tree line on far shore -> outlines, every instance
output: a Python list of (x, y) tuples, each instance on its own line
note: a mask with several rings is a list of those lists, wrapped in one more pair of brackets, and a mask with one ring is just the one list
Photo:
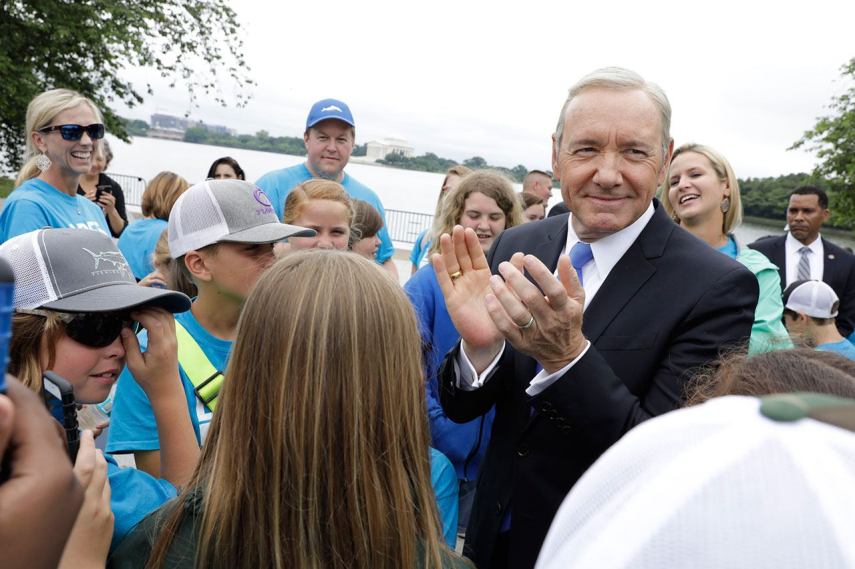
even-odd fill
[[(826, 182), (813, 174), (799, 173), (772, 177), (739, 179), (744, 212), (748, 216), (778, 221), (784, 221), (789, 193), (799, 185), (812, 184), (828, 189)], [(302, 137), (282, 136), (276, 137), (263, 130), (253, 135), (245, 134), (236, 135), (208, 130), (201, 126), (186, 129), (184, 142), (302, 156), (306, 154)], [(392, 153), (377, 163), (396, 168), (428, 172), (443, 173), (460, 162), (428, 153), (419, 156), (407, 157)], [(491, 165), (482, 157), (476, 156), (465, 160), (461, 164), (474, 169), (493, 168), (501, 171), (520, 184), (528, 171), (524, 165), (518, 165), (512, 168)], [(125, 119), (125, 126), (130, 135), (146, 136), (149, 126), (145, 121)], [(834, 192), (832, 192), (832, 203), (830, 225), (839, 228), (849, 229), (853, 226), (834, 206)], [(352, 156), (366, 156), (366, 145), (356, 145)]]

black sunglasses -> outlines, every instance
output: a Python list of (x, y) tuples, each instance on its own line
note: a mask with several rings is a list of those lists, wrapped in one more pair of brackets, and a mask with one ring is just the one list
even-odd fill
[(82, 138), (84, 131), (88, 134), (91, 139), (95, 140), (104, 138), (105, 132), (105, 126), (100, 123), (94, 123), (87, 126), (75, 124), (56, 125), (43, 128), (38, 130), (38, 132), (45, 134), (58, 130), (64, 140), (72, 141), (76, 141)]
[(136, 334), (140, 328), (139, 323), (132, 320), (128, 314), (112, 312), (102, 313), (68, 313), (35, 309), (31, 310), (17, 309), (16, 312), (47, 317), (51, 314), (55, 315), (64, 325), (66, 335), (73, 340), (88, 347), (99, 348), (105, 347), (113, 343), (119, 336), (123, 328), (129, 328)]

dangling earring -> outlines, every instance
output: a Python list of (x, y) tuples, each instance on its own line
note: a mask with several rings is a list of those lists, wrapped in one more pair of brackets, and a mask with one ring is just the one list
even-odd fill
[(729, 197), (725, 197), (721, 202), (720, 207), (720, 209), (722, 213), (726, 213), (729, 211), (730, 207), (730, 201)]
[(51, 167), (52, 163), (48, 156), (44, 153), (40, 153), (36, 159), (35, 165), (41, 172), (45, 172)]
[(677, 214), (678, 213), (674, 212), (671, 217), (674, 222), (679, 225), (681, 224), (681, 220)]

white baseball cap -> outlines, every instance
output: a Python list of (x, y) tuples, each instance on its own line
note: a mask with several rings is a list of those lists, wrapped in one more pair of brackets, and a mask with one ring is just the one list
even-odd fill
[(785, 289), (782, 296), (785, 308), (798, 313), (803, 313), (812, 317), (824, 319), (833, 318), (838, 315), (839, 299), (833, 289), (823, 281), (813, 280), (803, 280), (794, 282)]
[(698, 406), (671, 412), (638, 425), (598, 459), (570, 492), (555, 517), (540, 554), (536, 569), (651, 569), (670, 568), (717, 569), (736, 566), (757, 569), (851, 569), (855, 564), (855, 435), (855, 401), (818, 394), (786, 394), (762, 398), (735, 396), (716, 398)]

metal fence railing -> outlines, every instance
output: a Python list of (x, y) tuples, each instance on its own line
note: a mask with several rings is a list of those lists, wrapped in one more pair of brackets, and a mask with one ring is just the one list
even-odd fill
[(108, 172), (107, 175), (118, 183), (121, 187), (125, 197), (126, 205), (134, 206), (138, 207), (141, 203), (142, 194), (148, 182), (144, 178), (137, 176)]
[(386, 226), (390, 236), (393, 241), (413, 244), (421, 231), (430, 227), (433, 221), (433, 215), (401, 210), (386, 209)]

